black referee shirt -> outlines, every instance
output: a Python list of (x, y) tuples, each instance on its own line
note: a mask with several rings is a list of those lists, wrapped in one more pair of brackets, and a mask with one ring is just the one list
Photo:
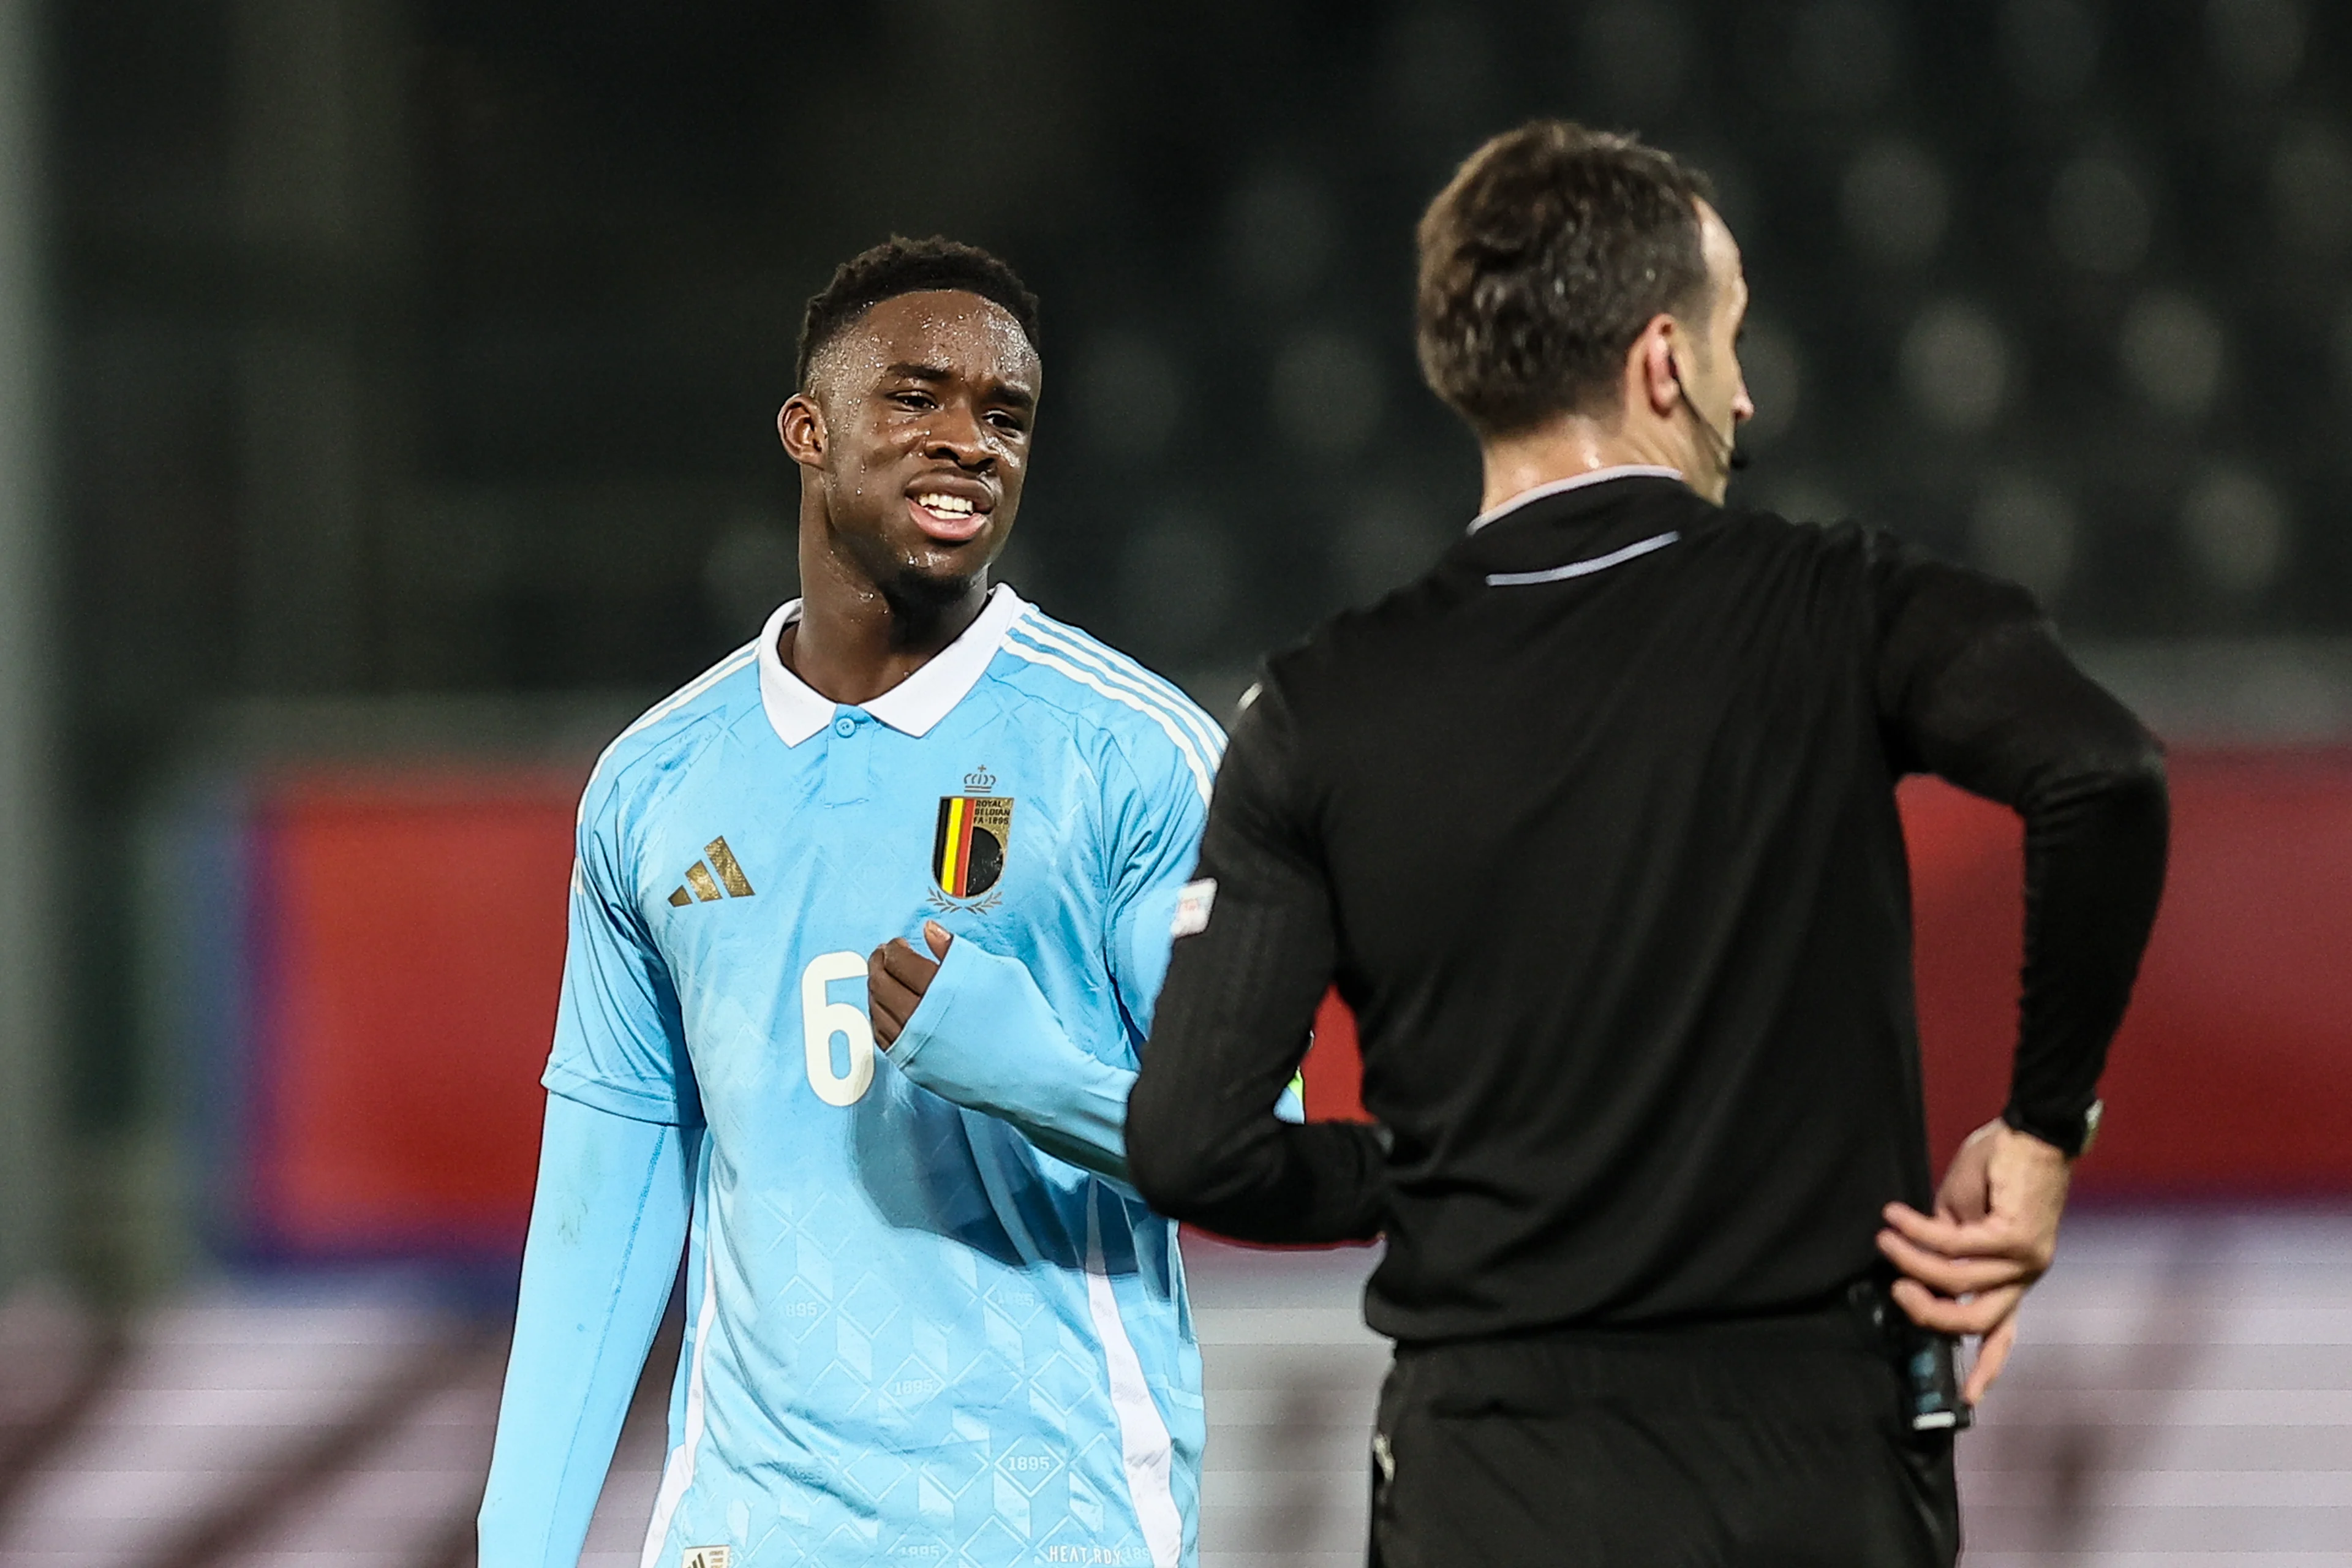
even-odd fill
[[(1218, 783), (1188, 908), (1129, 1110), (1129, 1158), (1142, 1193), (1164, 1212), (1249, 1241), (1388, 1239), (1367, 1300), (1373, 1329), (1414, 1342), (1555, 1327), (1641, 1326), (1747, 1316), (1820, 1305), (1873, 1269), (1884, 1204), (1932, 1205), (1912, 991), (1908, 880), (1894, 785), (1923, 770), (2020, 810), (2027, 824), (2027, 951), (2010, 1121), (2066, 1146), (2090, 1101), (2157, 906), (2166, 850), (2166, 799), (2158, 746), (2128, 712), (2070, 663), (2022, 589), (1916, 554), (1885, 533), (1719, 510), (1661, 470), (1617, 470), (1537, 491), (1456, 543), (1427, 577), (1275, 658), (1235, 725)], [(1284, 1126), (1265, 1113), (1304, 1052), (1317, 1000), (1334, 978), (1360, 1025), (1366, 1106), (1380, 1125)]]

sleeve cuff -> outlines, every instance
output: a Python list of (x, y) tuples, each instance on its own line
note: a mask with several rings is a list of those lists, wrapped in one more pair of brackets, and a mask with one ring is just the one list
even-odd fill
[(2053, 1117), (2032, 1113), (2013, 1102), (2004, 1110), (2001, 1119), (2011, 1129), (2031, 1135), (2059, 1149), (2069, 1160), (2078, 1158), (2088, 1150), (2097, 1132), (2104, 1108), (2103, 1101), (2094, 1100), (2084, 1110), (2074, 1116)]

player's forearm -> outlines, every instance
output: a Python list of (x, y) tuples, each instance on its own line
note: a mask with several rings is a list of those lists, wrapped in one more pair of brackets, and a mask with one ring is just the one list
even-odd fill
[(1124, 1137), (1125, 1107), (1135, 1074), (1100, 1060), (1073, 1041), (1024, 965), (961, 939), (953, 943), (917, 1010), (888, 1050), (888, 1058), (909, 1080), (951, 1102), (1006, 1121), (1046, 1153), (1122, 1184), (1129, 1182)]
[(1271, 1110), (1303, 1055), (1310, 1020), (1330, 973), (1328, 919), (1312, 902), (1255, 905), (1222, 894), (1205, 931), (1178, 942), (1128, 1115), (1129, 1159), (1139, 1191), (1159, 1211), (1241, 1240), (1273, 1244), (1370, 1239), (1384, 1223), (1385, 1155), (1371, 1127), (1348, 1123), (1286, 1125)]
[(511, 1352), (479, 1526), (480, 1560), (532, 1568), (572, 1568), (584, 1542), (626, 1409), (673, 1284), (691, 1209), (686, 1140), (678, 1128), (637, 1121), (551, 1094)]

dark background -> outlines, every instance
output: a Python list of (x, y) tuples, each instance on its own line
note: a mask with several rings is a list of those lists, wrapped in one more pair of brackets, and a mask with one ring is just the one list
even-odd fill
[(133, 1039), (133, 848), (141, 810), (240, 703), (606, 693), (621, 715), (741, 641), (793, 587), (793, 477), (772, 437), (802, 302), (845, 254), (892, 233), (943, 232), (1002, 250), (1044, 297), (1047, 382), (1036, 467), (1006, 574), (1030, 596), (1219, 698), (1258, 650), (1417, 571), (1475, 505), (1470, 443), (1415, 377), (1408, 333), (1412, 221), (1459, 157), (1492, 131), (1547, 112), (1638, 129), (1713, 173), (1753, 282), (1749, 498), (1810, 519), (1857, 513), (2032, 583), (2079, 640), (2307, 636), (2352, 630), (2352, 547), (2337, 511), (2352, 396), (2352, 133), (2342, 12), (2281, 0), (1535, 4), (1088, 5), (444, 3), (404, 0), (79, 0), (47, 11), (65, 828), (72, 857), (69, 1121), (84, 1133), (127, 1122), (149, 1091)]

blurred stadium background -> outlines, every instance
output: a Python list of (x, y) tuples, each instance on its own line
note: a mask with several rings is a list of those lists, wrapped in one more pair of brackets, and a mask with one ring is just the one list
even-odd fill
[[(13, 1564), (465, 1563), (538, 1127), (535, 1077), (551, 1012), (572, 798), (604, 737), (750, 633), (793, 585), (793, 479), (772, 437), (801, 303), (841, 257), (890, 232), (948, 232), (1004, 251), (1044, 295), (1049, 380), (1038, 464), (1007, 575), (1030, 596), (1160, 665), (1222, 710), (1259, 650), (1415, 573), (1471, 509), (1470, 447), (1413, 375), (1407, 329), (1411, 221), (1454, 161), (1486, 132), (1540, 111), (1636, 127), (1713, 172), (1755, 286), (1747, 496), (1807, 519), (1859, 514), (2035, 586), (2083, 654), (2173, 745), (2180, 825), (2174, 882), (2061, 1266), (2028, 1310), (2025, 1349), (1963, 1451), (1975, 1563), (2294, 1564), (2352, 1561), (2352, 15), (2313, 0), (1517, 0), (1484, 5), (705, 4), (666, 9), (506, 0), (0, 0), (0, 1559)], [(1364, 1427), (1382, 1356), (1354, 1316), (1361, 1253), (1280, 1256), (1194, 1248), (1215, 1419), (1204, 1538), (1211, 1564), (1360, 1561)], [(1938, 1146), (1998, 1108), (2016, 952), (2014, 827), (1949, 791), (1914, 789), (1922, 990)], [(591, 1553), (630, 1560), (662, 1441), (641, 1400)], [(1319, 1112), (1346, 1112), (1349, 1063), (1335, 1029), (1310, 1079)]]

